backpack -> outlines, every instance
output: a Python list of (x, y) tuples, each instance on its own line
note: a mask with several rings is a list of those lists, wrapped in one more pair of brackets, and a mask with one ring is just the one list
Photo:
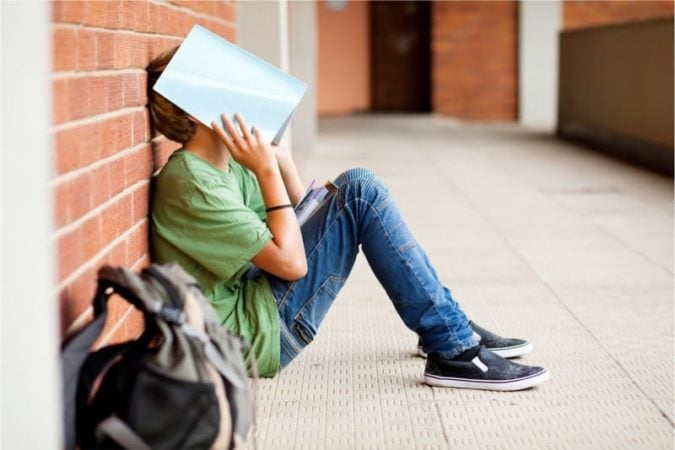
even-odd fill
[[(93, 302), (94, 320), (66, 342), (62, 351), (65, 435), (67, 449), (81, 448), (188, 449), (229, 448), (245, 444), (252, 429), (253, 416), (243, 355), (243, 341), (227, 332), (220, 324), (214, 311), (203, 295), (195, 280), (175, 264), (151, 265), (138, 273), (123, 268), (103, 267), (98, 271), (98, 286)], [(145, 329), (137, 339), (103, 347), (91, 353), (91, 347), (101, 334), (106, 320), (108, 300), (112, 294), (118, 294), (143, 313)]]

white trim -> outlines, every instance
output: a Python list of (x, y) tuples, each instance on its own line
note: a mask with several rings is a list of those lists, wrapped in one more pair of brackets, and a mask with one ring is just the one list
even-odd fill
[(478, 356), (477, 356), (473, 358), (471, 362), (480, 370), (484, 373), (488, 371), (488, 366), (487, 366), (482, 362)]
[(519, 3), (519, 19), (518, 66), (519, 88), (518, 108), (520, 122), (524, 125), (548, 131), (552, 131), (556, 124), (557, 117), (558, 89), (558, 37), (562, 21), (562, 2), (558, 0), (524, 0)]
[(2, 390), (1, 447), (9, 449), (59, 449), (63, 447), (62, 434), (61, 371), (59, 361), (59, 317), (58, 300), (52, 293), (56, 266), (51, 236), (53, 219), (50, 181), (53, 167), (51, 133), (52, 102), (50, 73), (52, 69), (51, 34), (50, 21), (52, 2), (4, 1), (0, 3), (0, 40), (2, 60), (0, 83), (2, 95), (1, 144), (2, 247), (1, 260), (2, 323), (1, 328), (2, 362), (0, 386)]

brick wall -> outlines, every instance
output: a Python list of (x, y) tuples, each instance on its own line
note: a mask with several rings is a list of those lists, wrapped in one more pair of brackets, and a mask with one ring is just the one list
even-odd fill
[[(174, 1), (118, 0), (114, 1), (57, 1), (53, 2), (53, 101), (54, 173), (52, 184), (55, 201), (54, 236), (58, 257), (58, 293), (63, 334), (78, 327), (91, 317), (89, 306), (94, 290), (97, 269), (104, 264), (120, 265), (136, 269), (148, 264), (148, 193), (151, 174), (163, 164), (178, 145), (161, 136), (152, 137), (148, 121), (145, 66), (159, 53), (178, 44), (196, 22), (231, 41), (235, 38), (234, 3), (219, 1)], [(114, 341), (126, 339), (138, 333), (141, 318), (125, 303), (116, 298), (111, 304), (111, 316), (102, 341)]]
[(517, 116), (517, 1), (454, 1), (450, 2), (432, 2), (431, 46), (432, 58), (432, 110), (445, 115), (470, 120), (515, 120)]
[(635, 0), (631, 1), (563, 1), (563, 21), (565, 30), (642, 20), (663, 17), (671, 17), (674, 13), (674, 1), (641, 1)]

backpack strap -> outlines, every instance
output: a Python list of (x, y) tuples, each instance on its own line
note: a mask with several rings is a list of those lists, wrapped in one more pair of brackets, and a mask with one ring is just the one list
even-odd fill
[(123, 421), (113, 414), (99, 423), (97, 427), (97, 433), (106, 435), (125, 449), (142, 450), (151, 450), (150, 446), (146, 444), (144, 440), (139, 436)]
[(80, 370), (91, 349), (92, 345), (102, 332), (108, 314), (107, 307), (107, 301), (110, 295), (107, 291), (109, 287), (104, 283), (99, 282), (93, 303), (94, 311), (94, 318), (89, 324), (66, 343), (62, 351), (62, 367), (64, 420), (65, 432), (65, 449), (75, 449), (76, 439), (76, 429), (75, 425), (76, 401), (78, 383)]

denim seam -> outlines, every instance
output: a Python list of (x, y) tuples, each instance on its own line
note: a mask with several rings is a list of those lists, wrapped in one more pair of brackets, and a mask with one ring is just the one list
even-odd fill
[[(338, 210), (336, 216), (323, 233), (321, 237), (312, 250), (308, 255), (305, 256), (308, 261), (316, 251), (317, 248), (321, 245), (328, 234), (328, 230), (333, 226), (344, 210), (344, 201), (338, 203)], [(296, 282), (297, 281), (293, 281), (280, 301), (279, 300), (278, 307), (280, 310), (283, 305), (284, 306), (291, 292), (295, 286)], [(342, 195), (338, 195), (338, 199), (341, 199)], [(337, 193), (340, 193), (339, 189)]]
[[(443, 317), (438, 310), (436, 303), (424, 284), (419, 278), (418, 275), (414, 269), (403, 257), (403, 256), (399, 250), (393, 243), (389, 232), (386, 228), (378, 210), (369, 202), (363, 199), (358, 198), (350, 201), (353, 202), (359, 201), (364, 203), (373, 210), (385, 234), (390, 245), (394, 249), (404, 262), (406, 266), (410, 269), (419, 284), (428, 295), (428, 300), (430, 300), (435, 310), (439, 317)], [(443, 322), (450, 333), (454, 335), (447, 321), (444, 318)]]
[(281, 334), (283, 334), (287, 343), (292, 347), (296, 354), (290, 356), (296, 357), (303, 349), (296, 338), (293, 334), (288, 328), (285, 322), (280, 320), (280, 326)]
[[(346, 281), (347, 277), (339, 275), (328, 275), (321, 284), (312, 295), (298, 310), (298, 311), (294, 317), (294, 321), (298, 321), (303, 318), (300, 317), (305, 308), (313, 302), (316, 298), (319, 292), (326, 284), (329, 280), (333, 279), (337, 279)], [(303, 324), (307, 326), (309, 324), (305, 323)], [(303, 323), (307, 321), (302, 320)]]

